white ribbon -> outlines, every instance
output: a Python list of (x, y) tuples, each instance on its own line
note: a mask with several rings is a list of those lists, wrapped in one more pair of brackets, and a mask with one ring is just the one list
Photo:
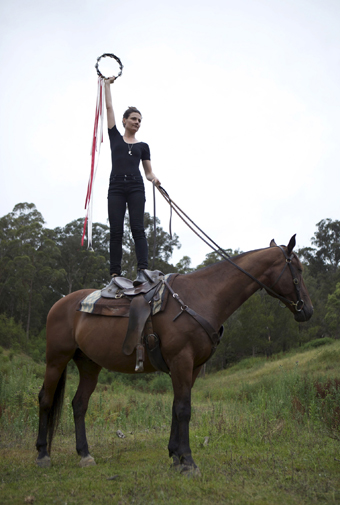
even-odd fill
[(103, 129), (104, 107), (104, 85), (105, 87), (104, 79), (98, 78), (98, 86), (95, 117), (94, 125), (94, 129), (91, 150), (91, 169), (89, 178), (86, 198), (85, 203), (86, 215), (85, 217), (81, 245), (83, 245), (86, 231), (86, 226), (87, 224), (88, 245), (88, 249), (92, 250), (92, 234), (93, 212), (93, 190), (94, 182), (98, 166), (101, 144), (103, 141)]

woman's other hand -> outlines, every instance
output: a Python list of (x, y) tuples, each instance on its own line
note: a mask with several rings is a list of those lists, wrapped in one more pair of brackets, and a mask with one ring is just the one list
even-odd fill
[(158, 188), (161, 184), (161, 183), (157, 177), (154, 177), (151, 182), (154, 183)]

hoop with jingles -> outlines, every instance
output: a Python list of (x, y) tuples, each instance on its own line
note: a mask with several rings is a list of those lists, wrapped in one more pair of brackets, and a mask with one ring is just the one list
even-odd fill
[(107, 79), (99, 70), (99, 63), (101, 59), (106, 57), (113, 58), (119, 64), (119, 72), (115, 78), (119, 77), (122, 73), (123, 65), (120, 59), (115, 55), (111, 53), (105, 53), (98, 57), (95, 66), (98, 76), (98, 87), (93, 135), (91, 149), (91, 169), (90, 174), (85, 202), (85, 206), (86, 214), (84, 222), (81, 245), (83, 245), (87, 228), (88, 236), (88, 249), (92, 251), (92, 206), (93, 186), (99, 158), (100, 150), (100, 146), (103, 140), (103, 127), (104, 105), (104, 80)]
[(115, 55), (111, 53), (104, 53), (104, 54), (97, 58), (97, 62), (95, 66), (98, 76), (103, 79), (106, 79), (113, 76), (106, 77), (100, 72), (99, 67), (99, 63), (102, 57), (103, 58), (108, 57), (112, 58), (116, 60), (118, 64), (120, 69), (118, 75), (114, 77), (117, 79), (122, 73), (123, 67), (123, 65), (120, 59)]

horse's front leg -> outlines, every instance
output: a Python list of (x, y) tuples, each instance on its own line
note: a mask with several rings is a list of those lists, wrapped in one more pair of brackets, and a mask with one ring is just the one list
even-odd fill
[(80, 377), (78, 388), (72, 403), (75, 424), (76, 444), (77, 453), (81, 456), (80, 466), (83, 467), (95, 465), (95, 459), (90, 455), (87, 441), (85, 423), (85, 417), (87, 410), (90, 397), (94, 390), (97, 384), (98, 377), (101, 367), (88, 358), (82, 351), (78, 350), (73, 358), (79, 371)]
[(172, 420), (170, 437), (168, 447), (169, 453), (169, 457), (173, 459), (173, 467), (180, 470), (180, 461), (178, 453), (179, 439), (178, 423), (177, 418), (175, 407), (175, 402), (173, 402), (172, 411)]
[(191, 361), (187, 359), (177, 361), (176, 365), (171, 367), (171, 374), (174, 392), (174, 399), (172, 411), (172, 422), (170, 438), (168, 447), (169, 451), (169, 456), (173, 458), (173, 464), (176, 469), (180, 469), (182, 473), (192, 473), (199, 474), (199, 471), (192, 457), (189, 438), (189, 425), (191, 417), (191, 389), (199, 370), (193, 374)]

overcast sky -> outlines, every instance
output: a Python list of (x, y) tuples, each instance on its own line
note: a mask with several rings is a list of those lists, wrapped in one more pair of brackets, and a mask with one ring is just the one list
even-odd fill
[[(327, 218), (339, 220), (340, 42), (340, 0), (168, 0), (80, 0), (2, 0), (0, 7), (1, 68), (0, 121), (0, 146), (1, 182), (0, 216), (9, 213), (18, 202), (32, 202), (42, 214), (49, 228), (62, 226), (85, 215), (84, 204), (90, 168), (90, 153), (97, 89), (96, 58), (106, 52), (117, 54), (124, 64), (123, 74), (113, 86), (113, 101), (118, 124), (126, 106), (135, 105), (142, 111), (143, 121), (137, 139), (148, 142), (154, 171), (173, 200), (209, 235), (222, 247), (245, 251), (268, 246), (272, 238), (285, 245), (296, 232), (298, 247), (309, 246), (318, 221)], [(109, 141), (105, 130), (94, 192), (94, 221), (105, 223), (107, 219), (107, 193), (110, 170)], [(174, 263), (186, 254), (192, 258), (192, 267), (201, 262), (210, 249), (186, 228), (178, 218), (174, 218), (173, 229), (179, 236), (182, 247), (173, 257)], [(169, 210), (165, 201), (157, 194), (157, 213), (165, 230), (168, 226)], [(147, 211), (152, 212), (152, 186), (147, 180)]]

